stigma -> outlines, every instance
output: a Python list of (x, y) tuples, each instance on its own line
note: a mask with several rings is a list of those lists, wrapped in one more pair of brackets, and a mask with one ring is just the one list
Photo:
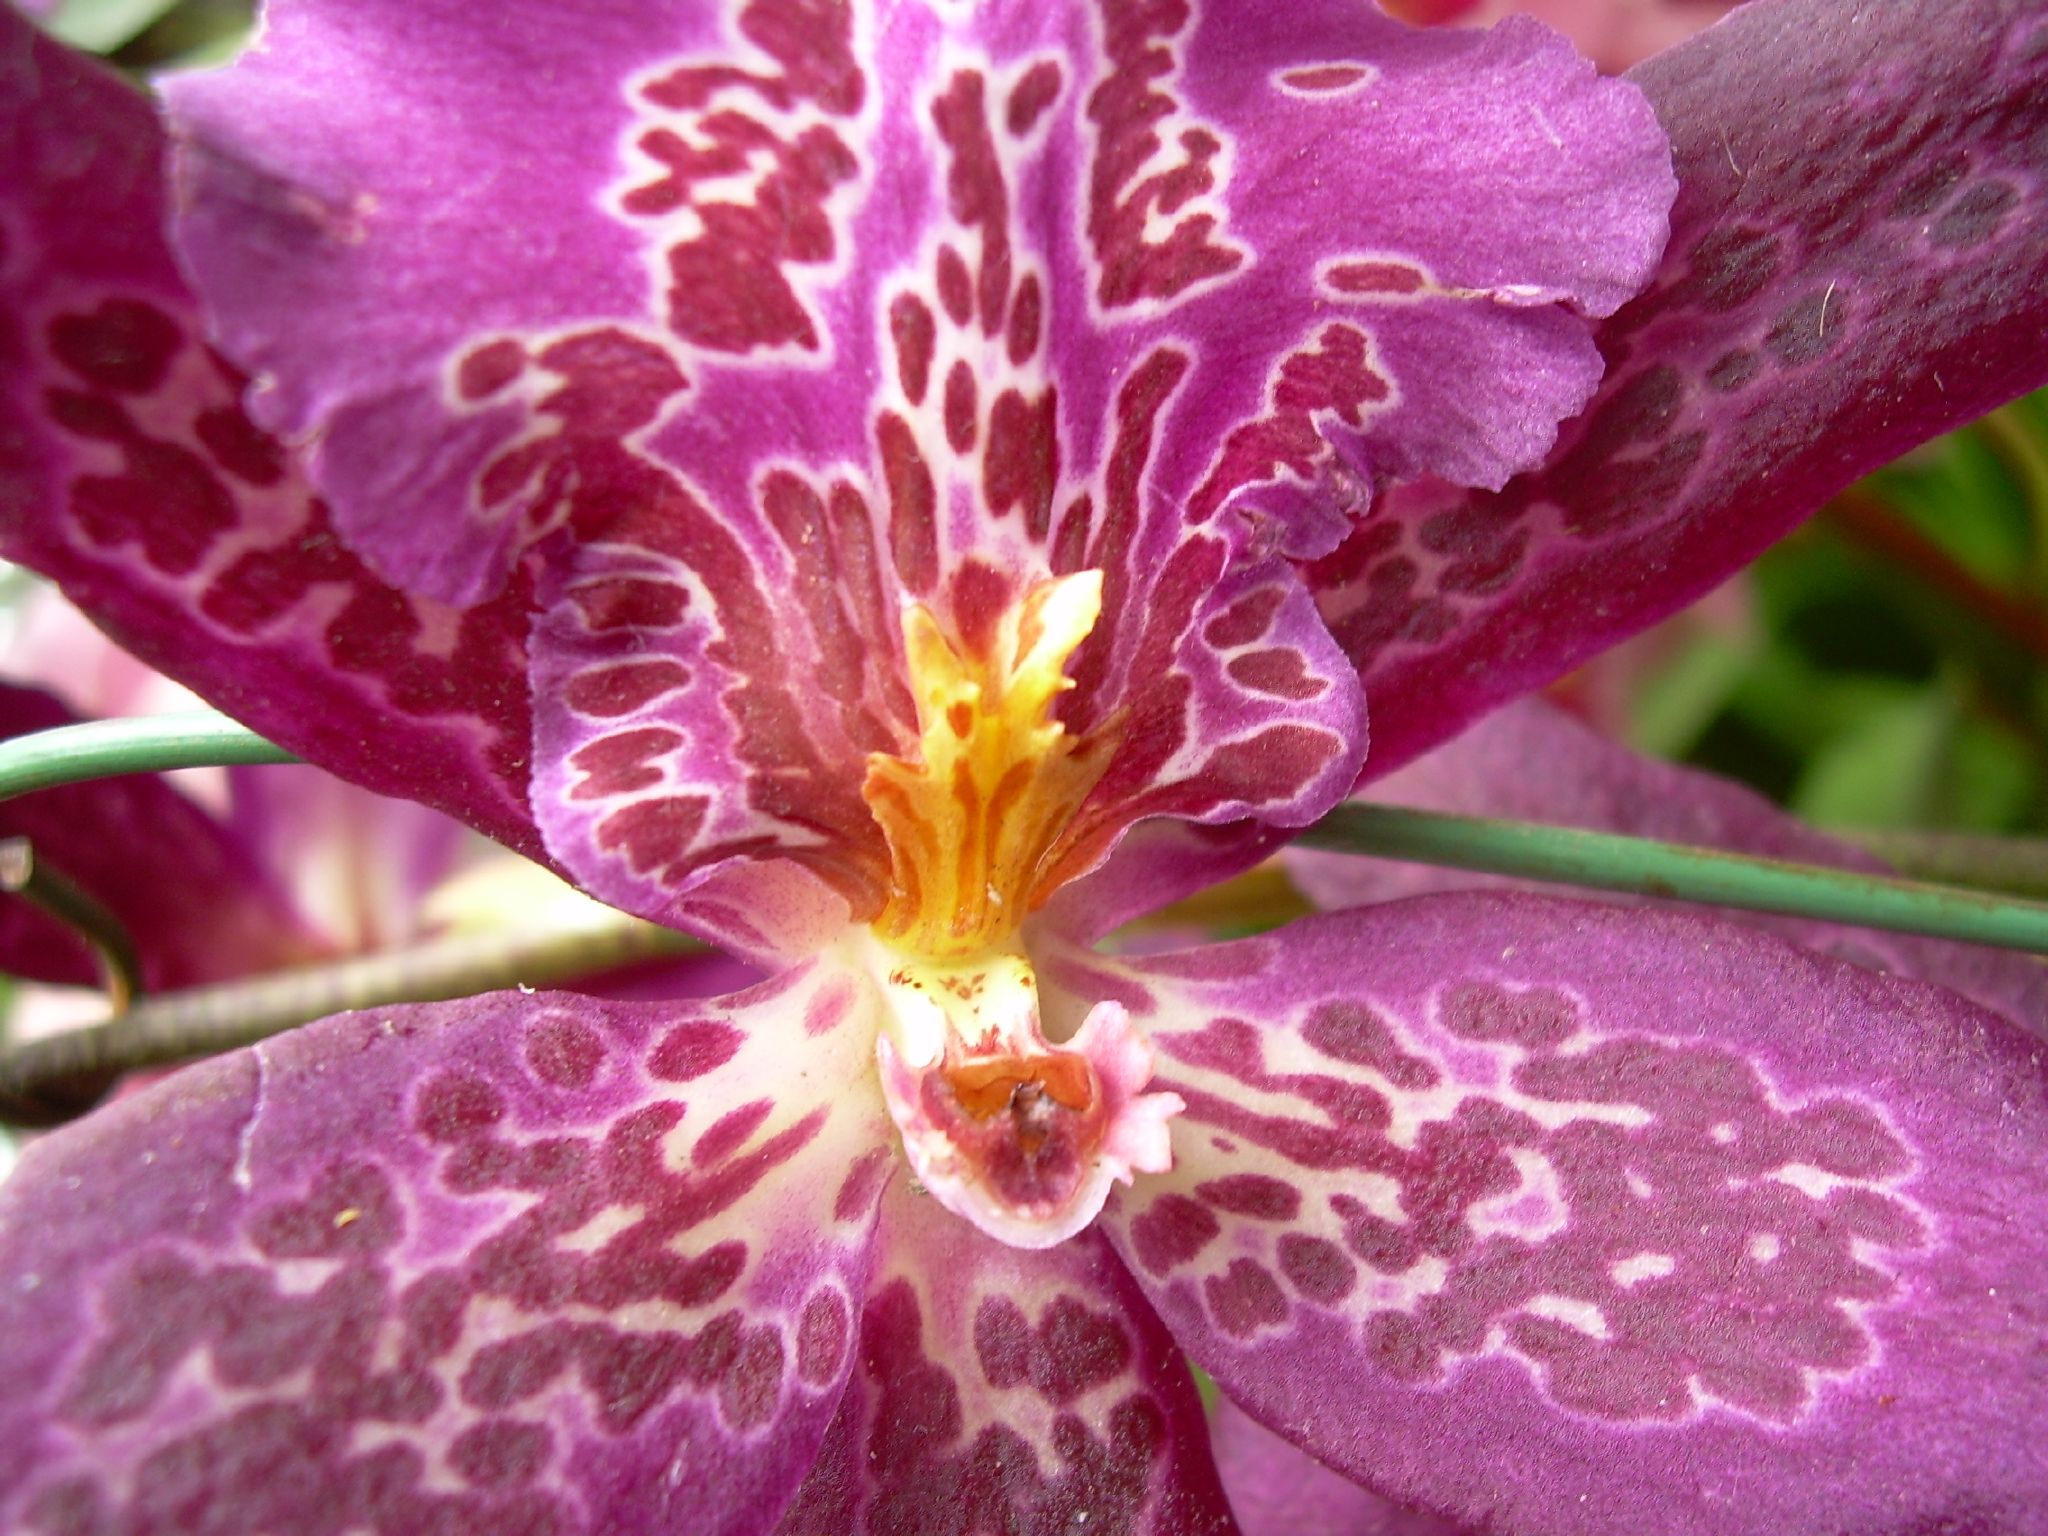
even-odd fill
[(934, 1199), (1002, 1242), (1029, 1249), (1050, 1246), (1078, 1233), (1097, 1216), (1113, 1184), (1172, 1164), (1168, 1121), (1184, 1107), (1177, 1095), (1144, 1092), (1153, 1070), (1153, 1048), (1118, 1003), (1099, 1003), (1063, 1041), (1047, 1035), (1037, 978), (1024, 938), (1025, 919), (1049, 896), (1062, 838), (1105, 767), (1107, 742), (1072, 736), (1053, 713), (1060, 695), (1073, 686), (1065, 669), (1101, 614), (1101, 573), (1090, 571), (1031, 584), (968, 646), (922, 604), (905, 611), (905, 654), (920, 727), (915, 756), (871, 755), (863, 793), (892, 856), (889, 895), (880, 912), (849, 936), (851, 960), (883, 991), (883, 1031), (876, 1050), (882, 1089), (914, 1175)]

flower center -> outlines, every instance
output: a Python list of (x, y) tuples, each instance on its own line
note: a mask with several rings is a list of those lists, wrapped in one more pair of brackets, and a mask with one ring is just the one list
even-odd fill
[(1026, 915), (1050, 894), (1041, 881), (1057, 842), (1102, 771), (1104, 762), (1050, 715), (1058, 696), (1073, 685), (1064, 668), (1100, 616), (1101, 574), (1088, 571), (1038, 582), (1003, 614), (982, 653), (951, 640), (923, 604), (905, 614), (906, 654), (920, 722), (919, 760), (871, 754), (863, 794), (887, 842), (892, 860), (890, 898), (871, 928), (883, 941), (918, 956), (966, 957), (1006, 943)]
[(1006, 1243), (1039, 1248), (1069, 1237), (1093, 1221), (1113, 1180), (1171, 1165), (1165, 1121), (1182, 1106), (1174, 1095), (1142, 1093), (1152, 1067), (1152, 1049), (1116, 1003), (1096, 1006), (1069, 1041), (1053, 1045), (1043, 1032), (1036, 976), (1018, 930), (1050, 893), (1058, 843), (1106, 766), (1102, 744), (1073, 737), (1051, 715), (1059, 695), (1073, 685), (1064, 669), (1100, 616), (1101, 573), (1092, 571), (1038, 582), (1012, 604), (978, 646), (957, 643), (921, 604), (905, 614), (906, 656), (921, 731), (916, 759), (872, 754), (863, 793), (891, 851), (891, 893), (880, 914), (848, 943), (885, 995), (887, 1024), (877, 1052), (885, 1097), (915, 1174), (940, 1202)]

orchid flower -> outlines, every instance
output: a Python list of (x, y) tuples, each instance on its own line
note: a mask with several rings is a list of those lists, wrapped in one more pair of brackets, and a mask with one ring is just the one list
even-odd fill
[(283, 744), (356, 781), (447, 808), (626, 909), (718, 939), (774, 975), (702, 1007), (515, 993), (337, 1017), (202, 1066), (35, 1145), (0, 1194), (0, 1516), (24, 1531), (1228, 1531), (1188, 1356), (1261, 1423), (1400, 1504), (1499, 1531), (1822, 1531), (2039, 1521), (2042, 1042), (1994, 1009), (1728, 923), (1515, 894), (1450, 894), (1323, 915), (1250, 940), (1133, 961), (1091, 947), (1120, 921), (1245, 867), (1353, 789), (1710, 586), (1855, 472), (2039, 380), (2048, 146), (2042, 19), (2014, 0), (1919, 10), (1764, 0), (1627, 82), (1604, 81), (1538, 25), (1412, 34), (1353, 1), (1058, 4), (295, 0), (230, 71), (171, 84), (183, 277), (165, 242), (160, 131), (144, 103), (10, 23), (0, 47), (0, 147), (28, 173), (0, 187), (0, 530), (134, 650)]

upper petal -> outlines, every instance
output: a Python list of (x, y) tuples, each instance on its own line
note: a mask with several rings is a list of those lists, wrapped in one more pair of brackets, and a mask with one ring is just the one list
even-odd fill
[(2027, 0), (1871, 7), (1840, 0), (1757, 0), (1634, 72), (1673, 139), (1681, 187), (1664, 264), (1649, 291), (1598, 328), (1607, 370), (1598, 394), (1543, 466), (1490, 495), (1424, 487), (1369, 520), (1315, 573), (1334, 634), (1362, 671), (1376, 721), (1371, 773), (1390, 771), (1501, 701), (1526, 691), (1710, 589), (1852, 478), (2048, 379), (2048, 24)]
[(2048, 1409), (2048, 1364), (2038, 1349), (2048, 1107), (2040, 1042), (1954, 994), (1815, 957), (1748, 929), (1694, 918), (1513, 895), (1451, 894), (1311, 919), (1262, 938), (1075, 976), (1084, 994), (1117, 996), (1155, 1034), (1161, 1087), (1181, 1094), (1173, 1171), (1107, 1208), (1110, 1235), (1192, 1355), (1254, 1416), (1386, 1496), (1497, 1532), (1823, 1533), (1962, 1524), (2032, 1530), (2048, 1493), (2034, 1426)]
[(244, 379), (205, 346), (205, 322), (164, 241), (163, 136), (146, 100), (125, 82), (44, 39), (9, 9), (0, 15), (0, 267), (0, 552), (47, 574), (127, 648), (265, 734), (359, 784), (436, 805), (528, 854), (542, 851), (524, 800), (529, 742), (523, 663), (528, 600), (520, 583), (482, 605), (457, 608), (396, 592), (343, 545), (286, 451), (250, 423), (239, 402)]
[(884, 1159), (878, 1094), (857, 1091), (870, 1050), (850, 983), (813, 969), (708, 1008), (513, 994), (338, 1017), (193, 1069), (33, 1145), (0, 1192), (0, 1520), (8, 1529), (509, 1530), (758, 1532), (771, 1526), (813, 1459), (849, 1371)]

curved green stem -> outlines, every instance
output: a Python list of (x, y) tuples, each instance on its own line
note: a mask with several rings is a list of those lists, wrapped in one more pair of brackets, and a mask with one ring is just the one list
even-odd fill
[(0, 1053), (0, 1120), (23, 1126), (59, 1123), (88, 1109), (122, 1072), (187, 1060), (248, 1045), (314, 1019), (349, 1010), (462, 997), (511, 987), (540, 988), (631, 964), (701, 952), (704, 946), (688, 935), (618, 913), (567, 928), (447, 937), (405, 948), (152, 996), (106, 1022), (29, 1042)]
[(1714, 849), (1566, 828), (1353, 803), (1340, 806), (1301, 835), (1301, 846), (1661, 898), (1805, 917), (2048, 954), (2048, 903), (2014, 900), (1986, 892), (1747, 856)]
[(293, 763), (300, 759), (225, 716), (207, 711), (94, 721), (21, 736), (0, 743), (0, 800), (61, 785), (136, 772), (158, 772), (190, 767)]

